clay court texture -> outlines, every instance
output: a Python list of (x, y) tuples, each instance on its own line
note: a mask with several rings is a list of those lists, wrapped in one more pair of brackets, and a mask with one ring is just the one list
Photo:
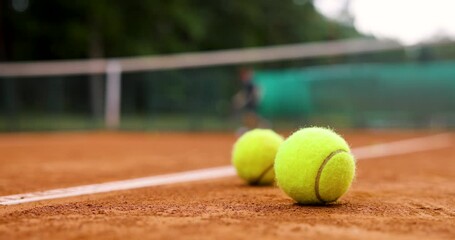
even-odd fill
[[(0, 226), (0, 239), (234, 239), (455, 239), (455, 133), (443, 131), (406, 131), (340, 130), (350, 145), (357, 160), (357, 176), (350, 190), (335, 203), (322, 206), (298, 206), (277, 187), (253, 187), (245, 185), (230, 168), (231, 148), (236, 139), (235, 135), (228, 133), (142, 133), (120, 132), (54, 133), (5, 133), (0, 135)], [(33, 200), (36, 196), (55, 196), (72, 188), (76, 195), (51, 199)], [(196, 179), (191, 174), (193, 170), (198, 170)], [(108, 183), (97, 187), (92, 184)], [(45, 192), (54, 189), (61, 189), (55, 192)], [(98, 193), (90, 190), (105, 190)], [(142, 182), (144, 186), (133, 185)], [(290, 132), (282, 132), (285, 137)]]

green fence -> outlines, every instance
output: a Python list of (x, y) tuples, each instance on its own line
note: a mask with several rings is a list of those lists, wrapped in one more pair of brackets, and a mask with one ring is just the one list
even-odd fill
[[(438, 62), (400, 63), (331, 64), (327, 65), (277, 69), (273, 70), (266, 66), (256, 66), (255, 81), (259, 87), (261, 96), (260, 113), (277, 128), (294, 128), (305, 125), (328, 125), (336, 127), (395, 127), (406, 128), (429, 127), (455, 127), (455, 61), (442, 61)], [(238, 78), (238, 66), (218, 66), (216, 67), (123, 73), (121, 89), (121, 117), (120, 128), (130, 130), (232, 130), (239, 126), (240, 122), (231, 106), (231, 98), (240, 88), (241, 83)], [(80, 75), (68, 76), (0, 78), (0, 131), (61, 130), (99, 129), (105, 128), (104, 120), (105, 76), (101, 75)]]
[[(231, 98), (239, 88), (240, 82), (237, 75), (239, 67), (229, 66), (203, 67), (184, 69), (163, 70), (122, 73), (121, 94), (121, 116), (120, 129), (133, 130), (226, 130), (236, 128), (236, 123), (231, 116)], [(72, 130), (91, 129), (101, 129), (106, 128), (104, 122), (106, 89), (106, 78), (105, 74), (87, 75), (75, 75), (40, 77), (18, 77), (0, 78), (0, 131)]]

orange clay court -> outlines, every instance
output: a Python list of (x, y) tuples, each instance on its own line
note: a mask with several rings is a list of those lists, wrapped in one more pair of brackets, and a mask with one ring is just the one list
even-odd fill
[[(357, 175), (350, 191), (335, 203), (324, 206), (298, 206), (277, 187), (249, 187), (235, 175), (199, 181), (184, 182), (126, 190), (38, 201), (12, 205), (0, 205), (0, 239), (155, 239), (159, 238), (172, 239), (340, 239), (455, 239), (455, 133), (447, 133), (448, 146), (425, 148), (433, 144), (429, 139), (421, 151), (410, 151), (365, 159), (357, 162)], [(0, 196), (4, 196), (122, 180), (161, 175), (230, 165), (231, 149), (237, 137), (228, 133), (144, 133), (122, 132), (88, 132), (84, 133), (16, 133), (0, 135)], [(359, 147), (395, 142), (401, 140), (420, 138), (442, 133), (435, 131), (354, 131), (339, 131), (345, 138), (354, 150)], [(284, 137), (290, 132), (283, 132)]]

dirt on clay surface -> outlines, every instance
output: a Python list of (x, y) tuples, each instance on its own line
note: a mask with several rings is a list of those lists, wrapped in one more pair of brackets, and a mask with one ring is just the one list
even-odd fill
[[(365, 160), (357, 162), (357, 177), (350, 191), (335, 203), (325, 206), (301, 206), (296, 204), (276, 187), (249, 187), (236, 177), (90, 195), (6, 206), (0, 206), (0, 239), (228, 239), (424, 239), (455, 239), (455, 144), (447, 148)], [(89, 133), (56, 133), (0, 134), (0, 196), (110, 181), (226, 165), (230, 164), (230, 153), (235, 137), (231, 134), (172, 133), (168, 134), (144, 133), (93, 132)], [(344, 131), (343, 135), (353, 148), (357, 147), (434, 134), (434, 132)], [(449, 136), (455, 143), (455, 132)]]

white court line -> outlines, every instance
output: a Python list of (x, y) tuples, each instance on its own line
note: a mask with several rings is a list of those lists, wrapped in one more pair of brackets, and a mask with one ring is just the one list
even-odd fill
[[(66, 188), (12, 195), (0, 197), (0, 205), (9, 205), (53, 199), (99, 193), (103, 193), (115, 191), (134, 189), (153, 186), (166, 185), (177, 183), (196, 181), (220, 178), (232, 176), (236, 174), (235, 169), (231, 166), (224, 166), (222, 167), (212, 168), (162, 175), (124, 180)], [(450, 147), (452, 144), (450, 134), (441, 134), (379, 144), (355, 148), (352, 152), (356, 159), (360, 160), (384, 157), (443, 148)]]
[(353, 155), (358, 159), (363, 159), (361, 160), (404, 154), (430, 150), (449, 147), (452, 145), (451, 137), (449, 133), (445, 133), (434, 135), (421, 137), (409, 139), (396, 141), (388, 143), (378, 144), (356, 148), (352, 150)]

